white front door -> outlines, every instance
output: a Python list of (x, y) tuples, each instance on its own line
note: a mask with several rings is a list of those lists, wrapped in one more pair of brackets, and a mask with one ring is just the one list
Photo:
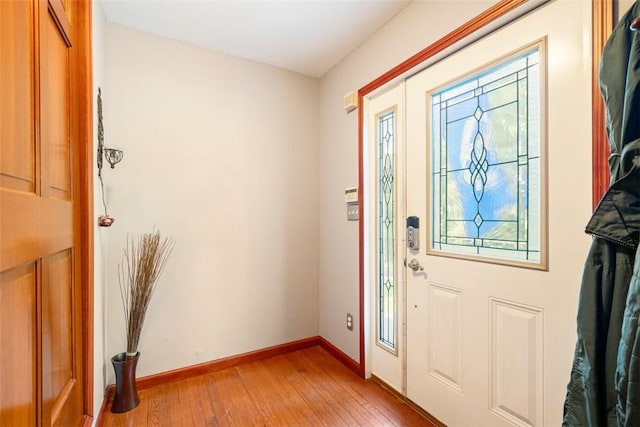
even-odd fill
[[(590, 1), (555, 0), (406, 80), (407, 154), (406, 215), (420, 217), (420, 250), (407, 250), (407, 261), (415, 259), (424, 270), (407, 271), (407, 396), (448, 426), (559, 425), (574, 349), (577, 297), (582, 267), (590, 239), (583, 231), (590, 212), (591, 183), (590, 82), (589, 49)], [(527, 147), (528, 140), (541, 145)], [(517, 261), (499, 261), (505, 256)]]

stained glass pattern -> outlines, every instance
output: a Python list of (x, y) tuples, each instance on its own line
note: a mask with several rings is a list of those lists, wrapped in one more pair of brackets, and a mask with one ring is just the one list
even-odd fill
[(378, 237), (379, 241), (378, 272), (378, 342), (392, 350), (396, 349), (396, 275), (395, 238), (396, 232), (395, 203), (396, 194), (395, 189), (395, 117), (394, 110), (378, 117)]
[(538, 46), (469, 79), (454, 84), (431, 95), (432, 142), (431, 147), (431, 249), (448, 253), (495, 258), (539, 264), (541, 258), (540, 111), (540, 54)]

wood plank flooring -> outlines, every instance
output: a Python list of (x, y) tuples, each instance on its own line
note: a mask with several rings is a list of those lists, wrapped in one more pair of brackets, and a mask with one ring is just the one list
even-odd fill
[(435, 426), (376, 382), (363, 380), (319, 346), (316, 346), (263, 360), (140, 391), (141, 404), (126, 414), (112, 414), (108, 405), (100, 424), (106, 427), (135, 426), (374, 426)]

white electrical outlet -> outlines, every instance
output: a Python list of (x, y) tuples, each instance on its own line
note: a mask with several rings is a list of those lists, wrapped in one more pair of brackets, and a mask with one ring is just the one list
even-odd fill
[(346, 320), (346, 325), (348, 330), (353, 331), (353, 316), (349, 313), (347, 313)]

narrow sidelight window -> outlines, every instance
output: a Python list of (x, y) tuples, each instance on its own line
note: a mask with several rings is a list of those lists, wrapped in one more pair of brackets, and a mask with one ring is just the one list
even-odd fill
[(379, 344), (392, 351), (396, 350), (396, 335), (397, 331), (396, 306), (397, 287), (396, 282), (396, 217), (395, 213), (396, 193), (395, 183), (396, 165), (395, 153), (396, 147), (395, 134), (396, 118), (395, 109), (377, 116), (377, 142), (378, 148), (377, 183), (378, 209), (377, 213), (378, 233), (378, 326), (377, 336)]

